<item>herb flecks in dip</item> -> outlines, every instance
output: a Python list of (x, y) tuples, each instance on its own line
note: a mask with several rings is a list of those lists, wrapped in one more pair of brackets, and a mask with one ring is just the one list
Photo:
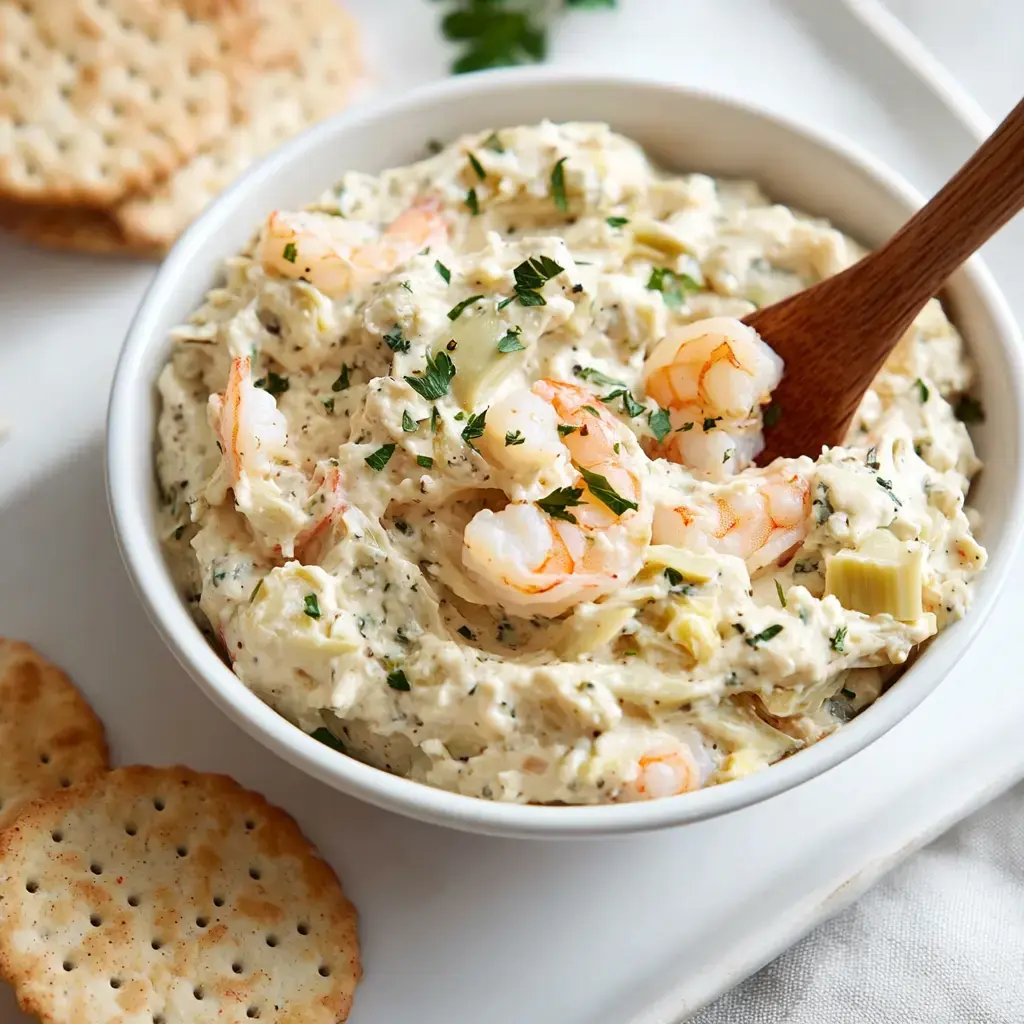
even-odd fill
[(166, 503), (166, 541), (183, 589), (249, 688), (301, 727), (378, 766), (453, 791), (504, 801), (595, 803), (664, 796), (748, 775), (815, 741), (872, 702), (911, 650), (964, 613), (986, 556), (974, 539), (963, 499), (978, 464), (966, 429), (953, 413), (971, 380), (959, 337), (935, 301), (922, 313), (865, 398), (845, 447), (752, 469), (764, 421), (786, 413), (770, 404), (782, 363), (738, 318), (851, 264), (861, 250), (830, 226), (769, 203), (754, 184), (658, 173), (637, 146), (599, 125), (540, 125), (466, 136), (426, 161), (373, 176), (354, 172), (307, 211), (275, 211), (184, 327), (162, 376), (157, 471)]

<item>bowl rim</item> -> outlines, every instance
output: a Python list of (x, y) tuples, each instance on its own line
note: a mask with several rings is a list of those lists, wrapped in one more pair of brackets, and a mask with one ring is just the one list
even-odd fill
[[(1007, 577), (1024, 523), (1024, 476), (1017, 472), (1010, 488), (1001, 560), (986, 569), (969, 615), (935, 638), (944, 644), (945, 664), (917, 676), (912, 669), (868, 710), (817, 744), (754, 775), (682, 796), (646, 802), (584, 806), (550, 806), (493, 802), (433, 787), (368, 766), (311, 738), (252, 693), (226, 666), (196, 626), (176, 590), (148, 519), (152, 472), (143, 480), (133, 454), (142, 443), (151, 451), (152, 436), (141, 437), (137, 429), (154, 384), (145, 371), (145, 353), (165, 340), (157, 327), (160, 310), (173, 296), (180, 271), (201, 255), (202, 242), (229, 216), (236, 201), (266, 178), (318, 149), (324, 140), (374, 122), (467, 96), (514, 90), (522, 86), (644, 88), (710, 102), (765, 121), (839, 157), (899, 201), (918, 207), (924, 199), (906, 180), (850, 140), (740, 99), (643, 75), (594, 73), (583, 69), (540, 67), (493, 71), (435, 82), (399, 96), (368, 101), (313, 127), (281, 146), (221, 194), (183, 235), (154, 276), (131, 323), (115, 371), (107, 419), (106, 458), (107, 494), (119, 550), (144, 608), (175, 657), (212, 701), (247, 733), (289, 763), (334, 788), (382, 808), (430, 823), (494, 835), (552, 838), (634, 833), (686, 824), (729, 813), (770, 798), (826, 772), (874, 742), (901, 721), (939, 685), (974, 640), (988, 616)], [(986, 268), (976, 256), (963, 267), (972, 289), (992, 320), (1011, 371), (1011, 390), (1015, 398), (1018, 451), (1024, 451), (1024, 364), (1020, 333), (1006, 302)]]

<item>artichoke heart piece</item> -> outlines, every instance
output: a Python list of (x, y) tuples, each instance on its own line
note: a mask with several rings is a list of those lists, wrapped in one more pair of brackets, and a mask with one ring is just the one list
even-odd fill
[(650, 218), (642, 217), (633, 219), (630, 225), (635, 244), (674, 257), (684, 254), (689, 250), (686, 244), (668, 225)]
[(845, 608), (869, 615), (888, 614), (900, 621), (914, 621), (923, 614), (922, 596), (924, 552), (922, 546), (902, 543), (890, 531), (878, 530), (869, 536), (858, 551), (841, 551), (831, 557), (826, 563), (826, 594), (835, 596)]
[(507, 329), (495, 312), (494, 303), (489, 301), (477, 304), (479, 308), (469, 308), (454, 321), (437, 346), (437, 352), (447, 350), (456, 368), (456, 374), (451, 383), (452, 391), (459, 403), (466, 409), (473, 409), (485, 404), (504, 379), (518, 369), (521, 363), (522, 351), (500, 352), (498, 346)]
[(610, 644), (635, 615), (635, 608), (594, 604), (582, 604), (577, 607), (572, 615), (562, 624), (555, 646), (559, 653), (566, 658), (572, 658), (591, 653)]
[(643, 574), (647, 576), (655, 575), (667, 568), (674, 569), (688, 582), (701, 584), (706, 583), (716, 578), (718, 571), (718, 562), (713, 558), (669, 545), (653, 544), (647, 549)]
[(704, 598), (683, 598), (674, 602), (669, 611), (664, 631), (669, 638), (692, 657), (695, 663), (708, 662), (721, 646), (722, 641), (718, 630), (719, 618), (717, 600)]

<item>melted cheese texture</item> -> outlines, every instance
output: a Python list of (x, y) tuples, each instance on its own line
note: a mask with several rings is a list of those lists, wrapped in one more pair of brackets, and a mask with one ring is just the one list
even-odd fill
[[(223, 281), (175, 334), (172, 355), (158, 382), (162, 402), (156, 460), (164, 500), (167, 551), (187, 600), (246, 686), (308, 733), (327, 726), (350, 755), (435, 786), (494, 800), (588, 804), (666, 795), (755, 772), (821, 738), (874, 700), (915, 647), (964, 614), (985, 559), (963, 502), (978, 459), (953, 406), (972, 380), (960, 337), (935, 301), (922, 312), (866, 396), (845, 445), (791, 464), (809, 486), (808, 512), (799, 549), (753, 575), (736, 555), (683, 551), (679, 570), (641, 523), (641, 571), (558, 615), (508, 613), (463, 561), (463, 533), (475, 514), (548, 493), (485, 458), (471, 420), (508, 395), (541, 379), (572, 382), (621, 430), (617, 454), (637, 482), (644, 509), (709, 498), (723, 487), (658, 455), (642, 373), (644, 358), (671, 328), (707, 316), (741, 316), (849, 266), (863, 251), (828, 224), (774, 204), (752, 183), (661, 173), (635, 144), (599, 124), (541, 124), (464, 137), (422, 161), (375, 175), (351, 172), (309, 209), (314, 230), (342, 218), (368, 239), (427, 197), (448, 236), (336, 295), (320, 290), (317, 268), (292, 276), (261, 264), (257, 243), (226, 264)], [(839, 550), (856, 550), (878, 529), (923, 554), (922, 613), (911, 622), (849, 610), (825, 592), (825, 564)], [(234, 361), (249, 357), (255, 386), (276, 400), (277, 419), (263, 407), (253, 429), (263, 457), (243, 486), (233, 474), (216, 410)], [(427, 399), (408, 382), (449, 351), (456, 373), (439, 398)], [(525, 298), (516, 291), (516, 268), (544, 256), (560, 269)], [(543, 488), (572, 487), (577, 475), (564, 458)], [(724, 487), (756, 489), (761, 470), (747, 470)], [(458, 303), (481, 295), (453, 318)]]

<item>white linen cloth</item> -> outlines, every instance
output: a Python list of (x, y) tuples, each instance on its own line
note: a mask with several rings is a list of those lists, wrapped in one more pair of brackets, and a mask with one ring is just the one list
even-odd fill
[(1021, 1024), (1024, 1020), (1024, 782), (901, 865), (859, 901), (754, 976), (692, 1018), (692, 1024)]

